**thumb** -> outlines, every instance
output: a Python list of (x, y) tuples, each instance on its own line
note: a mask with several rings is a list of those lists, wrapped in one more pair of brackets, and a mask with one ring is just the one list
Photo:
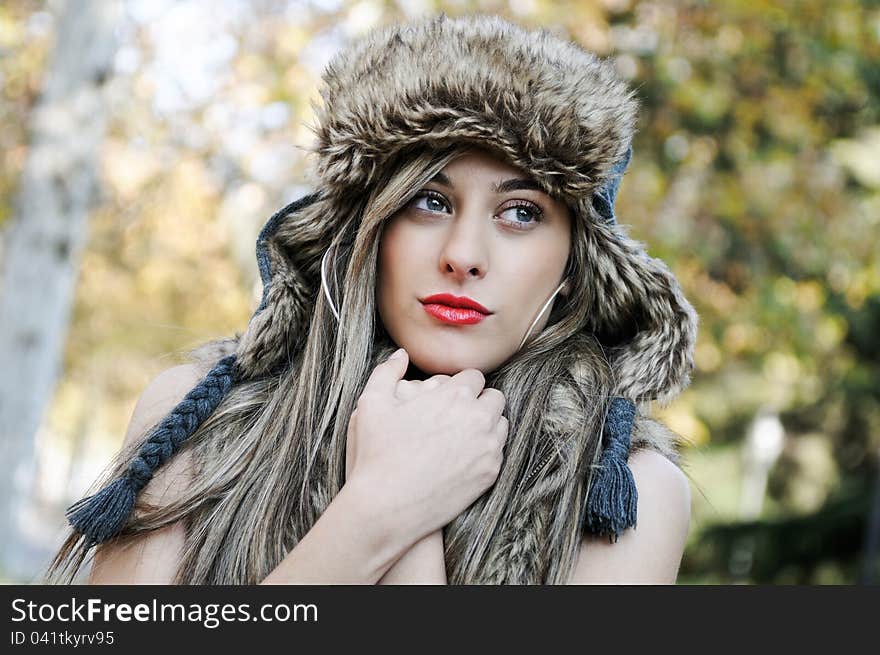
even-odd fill
[(376, 366), (369, 377), (365, 386), (364, 391), (371, 390), (386, 394), (392, 395), (396, 388), (397, 383), (402, 379), (405, 374), (409, 364), (408, 355), (405, 349), (401, 348), (391, 355), (388, 360)]

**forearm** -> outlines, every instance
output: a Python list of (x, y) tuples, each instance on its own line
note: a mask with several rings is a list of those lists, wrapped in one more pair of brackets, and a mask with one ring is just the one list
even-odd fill
[(442, 530), (437, 530), (418, 541), (401, 556), (380, 580), (379, 584), (414, 584), (447, 585), (445, 562), (443, 535)]
[(378, 511), (370, 501), (370, 495), (346, 483), (309, 531), (268, 576), (260, 584), (375, 584), (413, 543), (403, 531), (385, 521), (385, 513)]

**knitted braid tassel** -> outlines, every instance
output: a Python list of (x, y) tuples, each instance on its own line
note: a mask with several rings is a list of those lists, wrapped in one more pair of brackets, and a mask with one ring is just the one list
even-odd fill
[(587, 503), (586, 525), (590, 532), (597, 535), (608, 534), (611, 542), (617, 542), (619, 535), (628, 527), (635, 527), (638, 494), (632, 474), (627, 462), (630, 446), (631, 436), (636, 409), (633, 401), (620, 397), (615, 397), (611, 401), (605, 423), (603, 437), (605, 444), (600, 465), (594, 476)]
[(233, 354), (221, 359), (208, 373), (160, 423), (141, 447), (124, 474), (94, 494), (80, 500), (67, 509), (66, 515), (70, 524), (86, 538), (86, 547), (101, 543), (116, 535), (124, 528), (133, 509), (138, 494), (152, 478), (156, 470), (176, 452), (182, 444), (217, 407), (235, 382), (233, 367), (237, 356)]

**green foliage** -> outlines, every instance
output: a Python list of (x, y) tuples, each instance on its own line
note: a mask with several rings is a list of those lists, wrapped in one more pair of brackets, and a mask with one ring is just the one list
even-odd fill
[[(632, 30), (656, 36), (654, 49), (615, 49), (614, 55), (636, 65), (634, 76), (644, 103), (633, 174), (621, 186), (621, 213), (678, 272), (702, 319), (697, 367), (689, 403), (708, 428), (711, 440), (701, 451), (704, 459), (716, 444), (741, 443), (749, 417), (767, 402), (781, 414), (790, 443), (816, 433), (829, 443), (835, 464), (834, 477), (848, 493), (835, 489), (822, 508), (803, 516), (791, 502), (792, 490), (812, 465), (785, 466), (785, 454), (771, 475), (766, 506), (776, 514), (748, 524), (695, 513), (696, 535), (690, 541), (682, 571), (682, 581), (730, 580), (729, 565), (738, 545), (754, 539), (753, 563), (743, 566), (739, 580), (758, 582), (853, 580), (861, 561), (871, 479), (877, 475), (875, 454), (880, 448), (878, 330), (880, 323), (880, 270), (876, 237), (880, 203), (880, 159), (871, 134), (880, 121), (880, 10), (875, 3), (806, 1), (791, 5), (752, 1), (709, 3), (641, 3), (610, 19), (617, 34)], [(662, 171), (665, 196), (645, 198), (638, 185), (640, 166)], [(711, 406), (720, 401), (732, 404), (723, 411)], [(747, 380), (751, 394), (736, 388)], [(826, 563), (836, 562), (833, 576)]]
[(788, 515), (756, 521), (711, 524), (701, 531), (697, 539), (699, 547), (692, 548), (681, 572), (680, 582), (695, 583), (708, 579), (714, 583), (799, 584), (845, 584), (857, 581), (861, 572), (865, 518), (870, 510), (870, 490), (864, 479), (851, 479), (847, 485), (830, 496), (820, 509), (806, 516)]

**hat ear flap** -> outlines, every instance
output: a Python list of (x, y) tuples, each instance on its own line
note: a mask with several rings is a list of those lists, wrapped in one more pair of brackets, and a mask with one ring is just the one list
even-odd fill
[(327, 220), (320, 220), (315, 214), (325, 209), (320, 201), (320, 191), (299, 199), (283, 208), (268, 220), (257, 239), (257, 259), (263, 285), (263, 292), (261, 302), (240, 339), (237, 350), (237, 366), (244, 378), (252, 378), (267, 374), (289, 361), (304, 343), (319, 286), (313, 263), (320, 260), (319, 253), (328, 247), (331, 239)]
[(268, 374), (300, 348), (305, 338), (309, 318), (307, 309), (313, 304), (313, 290), (294, 276), (276, 274), (264, 295), (263, 308), (256, 311), (240, 339), (237, 351), (238, 367), (245, 378), (253, 378)]
[(314, 303), (316, 287), (307, 262), (330, 238), (320, 231), (297, 230), (298, 226), (320, 223), (309, 210), (322, 211), (314, 204), (320, 195), (315, 193), (295, 201), (272, 216), (262, 229), (257, 242), (257, 260), (264, 287), (262, 299), (244, 334), (238, 337), (234, 353), (230, 353), (234, 339), (222, 346), (224, 355), (208, 373), (156, 427), (142, 445), (124, 473), (91, 496), (82, 499), (67, 509), (69, 523), (84, 537), (87, 548), (110, 539), (123, 530), (134, 508), (137, 497), (156, 472), (216, 409), (233, 386), (239, 381), (269, 372), (278, 364), (286, 361), (299, 346), (306, 333), (310, 310)]
[(630, 143), (623, 158), (616, 163), (612, 169), (610, 179), (598, 190), (593, 194), (592, 199), (593, 206), (598, 214), (608, 223), (615, 223), (616, 219), (614, 209), (615, 204), (621, 182), (627, 168), (633, 156), (633, 147)]
[(637, 401), (654, 400), (665, 406), (688, 386), (693, 368), (693, 353), (696, 341), (698, 318), (696, 311), (686, 299), (676, 278), (663, 262), (648, 255), (643, 244), (631, 239), (616, 225), (594, 224), (586, 233), (588, 276), (597, 291), (591, 314), (596, 332), (606, 337), (611, 336), (610, 360), (617, 379), (613, 394)]

